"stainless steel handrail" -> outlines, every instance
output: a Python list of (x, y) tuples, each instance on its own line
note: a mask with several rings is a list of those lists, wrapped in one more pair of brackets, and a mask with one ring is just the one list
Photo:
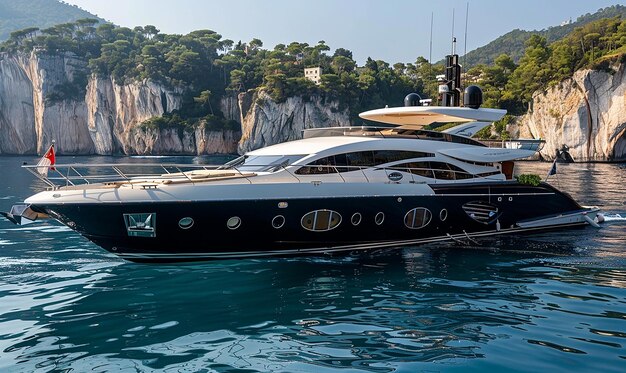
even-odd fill
[[(74, 163), (48, 166), (48, 171), (53, 172), (53, 176), (43, 175), (38, 172), (43, 166), (31, 165), (23, 165), (24, 168), (51, 188), (56, 189), (62, 186), (73, 186), (95, 182), (120, 181), (130, 182), (136, 180), (153, 178), (158, 179), (182, 178), (191, 183), (206, 181), (206, 180), (192, 178), (192, 171), (204, 170), (209, 171), (218, 169), (221, 165), (167, 164), (133, 163), (91, 164), (82, 164)], [(299, 183), (310, 182), (308, 176), (337, 174), (342, 182), (346, 183), (345, 172), (359, 171), (367, 183), (371, 183), (372, 172), (383, 171), (388, 177), (391, 172), (398, 172), (411, 173), (411, 182), (416, 183), (416, 176), (424, 178), (424, 182), (433, 183), (478, 179), (493, 180), (492, 175), (481, 176), (463, 171), (408, 167), (389, 166), (383, 167), (378, 166), (314, 165), (289, 164), (280, 166), (278, 170), (285, 171)], [(252, 183), (249, 177), (252, 172), (246, 172), (235, 168), (219, 169), (225, 172), (232, 172)], [(80, 171), (90, 169), (110, 169), (112, 173), (104, 174), (100, 173), (90, 174)], [(308, 168), (313, 169), (327, 169), (327, 172), (311, 173), (298, 173), (297, 171)], [(149, 168), (159, 170), (151, 172), (131, 172), (126, 168)], [(438, 178), (437, 171), (453, 176), (449, 178)], [(263, 168), (275, 165), (254, 165)], [(66, 173), (60, 172), (67, 169)], [(169, 172), (173, 170), (177, 172)]]

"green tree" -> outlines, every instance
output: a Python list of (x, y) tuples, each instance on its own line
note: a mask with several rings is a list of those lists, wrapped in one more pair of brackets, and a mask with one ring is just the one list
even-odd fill
[(551, 55), (545, 38), (538, 35), (533, 35), (527, 40), (525, 53), (522, 58), (518, 67), (512, 74), (507, 87), (508, 94), (511, 98), (516, 99), (526, 104), (531, 101), (533, 92), (541, 88), (546, 86), (550, 79), (550, 71), (548, 63), (548, 59)]
[(211, 96), (212, 94), (210, 90), (203, 90), (198, 97), (194, 97), (194, 101), (202, 106), (207, 107), (209, 108), (211, 115), (215, 115), (211, 104)]

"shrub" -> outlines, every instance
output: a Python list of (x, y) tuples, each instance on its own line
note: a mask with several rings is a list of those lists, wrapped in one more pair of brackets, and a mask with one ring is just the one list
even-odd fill
[(538, 186), (541, 182), (541, 179), (539, 175), (533, 174), (523, 174), (516, 176), (516, 180), (521, 184), (526, 185)]

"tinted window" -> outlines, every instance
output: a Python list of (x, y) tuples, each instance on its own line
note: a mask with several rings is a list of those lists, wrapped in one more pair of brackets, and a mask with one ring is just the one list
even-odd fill
[(302, 217), (301, 222), (302, 227), (308, 230), (318, 232), (331, 230), (337, 227), (341, 222), (341, 215), (335, 211), (322, 209), (309, 212)]
[(277, 155), (254, 155), (252, 156), (243, 156), (243, 163), (241, 159), (236, 160), (238, 163), (234, 166), (240, 171), (255, 172), (270, 171), (274, 172), (279, 170), (282, 168), (295, 162), (303, 157), (303, 155), (291, 155), (287, 156)]
[(410, 162), (394, 166), (393, 169), (412, 173), (416, 175), (443, 180), (453, 180), (473, 178), (473, 175), (454, 165), (443, 162), (436, 162), (432, 161), (428, 162), (424, 161), (425, 162)]
[(431, 168), (433, 169), (434, 173), (436, 179), (449, 180), (455, 180), (455, 176), (454, 172), (451, 171), (447, 163), (439, 162), (431, 162)]
[(406, 168), (406, 172), (412, 173), (416, 175), (422, 176), (424, 177), (433, 178), (433, 173), (430, 167), (430, 162), (412, 162), (393, 167), (396, 168), (400, 168), (402, 171), (405, 166)]
[(364, 167), (370, 167), (375, 165), (374, 160), (374, 155), (372, 151), (364, 151), (362, 152), (355, 152), (346, 154), (348, 163), (349, 166)]
[(398, 161), (406, 159), (427, 157), (435, 155), (428, 153), (419, 152), (403, 151), (380, 150), (373, 152), (375, 165), (378, 165)]
[(351, 171), (357, 170), (361, 168), (371, 167), (401, 160), (413, 158), (431, 157), (435, 154), (422, 152), (383, 150), (376, 150), (374, 151), (365, 151), (340, 154), (319, 159), (308, 164), (308, 165), (297, 170), (295, 174), (322, 174)]
[(419, 229), (429, 224), (431, 220), (432, 216), (430, 211), (426, 208), (421, 207), (419, 208), (415, 208), (407, 212), (404, 219), (404, 223), (406, 227), (413, 229)]

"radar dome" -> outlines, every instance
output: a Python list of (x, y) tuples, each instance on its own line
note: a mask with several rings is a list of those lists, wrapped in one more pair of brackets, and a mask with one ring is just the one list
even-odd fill
[(482, 105), (483, 101), (483, 96), (481, 88), (475, 85), (472, 85), (465, 88), (464, 93), (464, 98), (463, 102), (464, 106), (469, 108), (478, 109)]
[(409, 93), (404, 99), (404, 105), (405, 107), (414, 106), (421, 106), (420, 102), (421, 98), (417, 93)]

